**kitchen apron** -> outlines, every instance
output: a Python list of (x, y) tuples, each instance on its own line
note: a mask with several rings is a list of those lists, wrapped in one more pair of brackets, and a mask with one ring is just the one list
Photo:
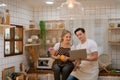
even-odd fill
[[(79, 79), (80, 80), (98, 80), (98, 76), (99, 70), (98, 61), (83, 61), (85, 60), (81, 61), (81, 64), (79, 66), (81, 67), (75, 71), (72, 71), (71, 75), (72, 75)], [(86, 49), (87, 51), (87, 56), (88, 58), (92, 57), (91, 51), (90, 47), (91, 49), (91, 43), (93, 43), (89, 40), (88, 39), (85, 43), (79, 46), (78, 45), (78, 49)], [(93, 47), (93, 44), (92, 45)]]

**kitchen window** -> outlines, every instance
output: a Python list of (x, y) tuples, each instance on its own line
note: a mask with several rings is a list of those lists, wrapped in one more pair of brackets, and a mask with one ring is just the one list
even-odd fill
[(13, 25), (11, 26), (16, 26), (11, 28), (7, 28), (5, 29), (4, 38), (4, 56), (6, 57), (7, 56), (11, 56), (23, 54), (23, 26), (19, 25)]

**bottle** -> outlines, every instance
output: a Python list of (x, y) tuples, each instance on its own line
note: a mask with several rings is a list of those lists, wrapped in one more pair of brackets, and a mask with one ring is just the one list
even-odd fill
[(30, 20), (29, 23), (29, 28), (35, 28), (35, 25), (33, 20)]
[(4, 17), (4, 13), (2, 12), (0, 12), (0, 24), (4, 24), (4, 19), (5, 21)]
[(6, 11), (6, 25), (10, 25), (10, 14), (8, 8)]

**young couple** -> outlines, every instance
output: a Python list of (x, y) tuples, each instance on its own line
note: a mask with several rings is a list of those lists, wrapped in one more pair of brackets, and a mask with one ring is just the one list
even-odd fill
[[(76, 48), (77, 49), (86, 49), (87, 51), (87, 58), (85, 59), (77, 59), (75, 60), (75, 64), (73, 64), (73, 63), (69, 58), (70, 54), (69, 56), (69, 51), (75, 48), (72, 46), (71, 45), (71, 32), (67, 30), (64, 30), (62, 33), (61, 37), (61, 41), (60, 43), (56, 43), (53, 50), (52, 49), (52, 53), (51, 57), (56, 60), (53, 63), (52, 68), (54, 72), (54, 80), (97, 80), (98, 76), (98, 71), (99, 73), (97, 58), (98, 60), (98, 55), (97, 46), (96, 42), (90, 39), (87, 39), (86, 37), (84, 28), (77, 28), (74, 32), (77, 37), (78, 38), (80, 42), (78, 42), (78, 44)], [(62, 54), (62, 58), (61, 56)], [(60, 79), (61, 78), (63, 79)]]

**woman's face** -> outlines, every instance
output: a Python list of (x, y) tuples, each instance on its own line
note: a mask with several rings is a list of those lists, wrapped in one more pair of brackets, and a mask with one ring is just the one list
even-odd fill
[(71, 40), (71, 34), (69, 33), (68, 33), (63, 36), (63, 41), (70, 42)]
[(80, 30), (76, 32), (76, 36), (77, 36), (79, 40), (83, 41), (85, 38), (85, 33), (84, 33)]

